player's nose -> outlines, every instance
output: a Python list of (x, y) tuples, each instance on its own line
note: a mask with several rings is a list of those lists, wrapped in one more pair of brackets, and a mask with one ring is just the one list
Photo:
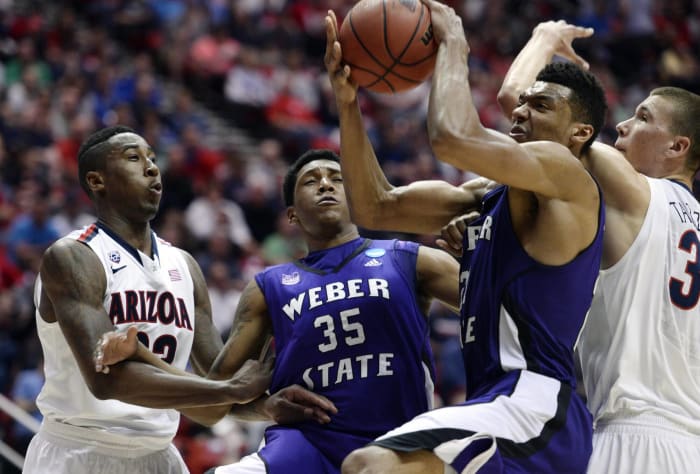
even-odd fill
[(323, 191), (331, 189), (334, 189), (333, 182), (329, 177), (325, 176), (324, 176), (320, 179), (319, 184), (319, 188), (322, 192)]
[(145, 171), (147, 176), (157, 176), (159, 173), (159, 169), (157, 165), (153, 159), (147, 158), (146, 160), (146, 164)]

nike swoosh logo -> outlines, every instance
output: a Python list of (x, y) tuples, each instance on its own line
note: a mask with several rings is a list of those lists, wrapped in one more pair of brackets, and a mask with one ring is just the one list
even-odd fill
[(126, 268), (126, 265), (116, 268), (111, 268), (111, 269), (113, 273), (114, 274), (123, 269)]

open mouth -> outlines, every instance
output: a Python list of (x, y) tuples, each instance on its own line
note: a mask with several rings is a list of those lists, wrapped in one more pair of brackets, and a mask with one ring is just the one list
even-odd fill
[(509, 133), (509, 136), (517, 140), (521, 139), (525, 137), (527, 132), (525, 128), (517, 125), (512, 127)]

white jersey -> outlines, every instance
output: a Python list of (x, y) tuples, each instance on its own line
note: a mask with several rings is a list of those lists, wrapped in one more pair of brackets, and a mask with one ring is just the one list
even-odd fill
[[(189, 359), (194, 336), (195, 319), (193, 282), (186, 262), (181, 251), (152, 234), (153, 248), (153, 259), (133, 247), (108, 229), (98, 224), (94, 224), (82, 230), (73, 232), (66, 237), (79, 240), (89, 246), (101, 261), (107, 284), (103, 300), (104, 308), (117, 330), (124, 331), (134, 324), (139, 330), (139, 340), (168, 363), (184, 370)], [(136, 439), (139, 447), (158, 451), (167, 447), (175, 435), (179, 422), (179, 414), (176, 410), (147, 408), (112, 400), (100, 400), (94, 397), (88, 388), (58, 323), (46, 323), (37, 310), (36, 315), (38, 332), (44, 353), (46, 381), (37, 400), (37, 404), (45, 419), (73, 426), (93, 429), (96, 442), (104, 441), (111, 445), (134, 446)], [(38, 309), (41, 282), (38, 278), (35, 289), (35, 302)], [(85, 271), (101, 271), (98, 269), (85, 269)]]
[(685, 186), (669, 180), (647, 178), (651, 189), (651, 197), (647, 214), (637, 237), (621, 260), (601, 273), (588, 318), (579, 341), (578, 349), (589, 408), (597, 424), (643, 415), (648, 419), (660, 419), (678, 426), (690, 434), (700, 435), (700, 273), (700, 204)]

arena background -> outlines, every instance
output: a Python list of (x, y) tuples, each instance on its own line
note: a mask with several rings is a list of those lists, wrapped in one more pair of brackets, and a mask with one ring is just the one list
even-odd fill
[[(163, 238), (193, 253), (208, 279), (217, 329), (226, 337), (242, 286), (263, 266), (295, 258), (304, 252), (303, 243), (286, 221), (278, 190), (287, 165), (308, 147), (338, 148), (337, 116), (321, 58), (325, 45), (323, 18), (329, 7), (342, 19), (354, 0), (160, 0), (44, 1), (0, 0), (0, 392), (39, 419), (34, 402), (43, 380), (41, 351), (35, 327), (31, 290), (42, 251), (58, 237), (95, 219), (89, 202), (76, 182), (76, 151), (84, 138), (99, 127), (120, 123), (136, 128), (156, 150), (166, 190), (154, 228)], [(700, 0), (457, 0), (449, 2), (462, 16), (471, 49), (470, 82), (483, 124), (506, 131), (508, 124), (494, 100), (508, 66), (538, 21), (558, 18), (597, 30), (593, 38), (574, 43), (606, 88), (610, 109), (602, 140), (612, 142), (615, 124), (628, 116), (653, 86), (674, 84), (700, 93)], [(468, 176), (433, 159), (427, 140), (425, 121), (429, 83), (397, 96), (360, 95), (372, 142), (387, 174), (394, 184), (432, 177), (460, 184)], [(193, 474), (199, 474), (211, 466), (232, 462), (256, 448), (264, 425), (225, 420), (209, 430), (183, 420), (176, 442)], [(433, 310), (433, 338), (439, 373), (436, 395), (446, 404), (463, 396), (456, 317), (437, 307)], [(23, 455), (32, 433), (0, 409), (0, 440)], [(20, 472), (0, 455), (0, 474)], [(405, 236), (433, 246), (433, 236)]]

